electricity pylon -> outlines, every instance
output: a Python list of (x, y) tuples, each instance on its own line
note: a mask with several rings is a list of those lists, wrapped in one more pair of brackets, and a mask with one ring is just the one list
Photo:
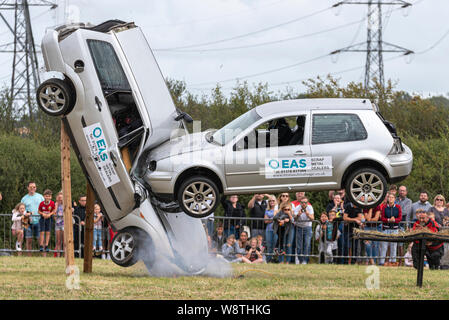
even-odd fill
[[(11, 106), (14, 105), (18, 111), (24, 112), (27, 108), (31, 119), (33, 116), (33, 104), (35, 91), (40, 82), (39, 77), (39, 70), (33, 34), (29, 8), (33, 6), (56, 8), (57, 4), (54, 2), (42, 0), (5, 0), (0, 5), (0, 17), (10, 31), (13, 37), (13, 41), (0, 46), (0, 52), (7, 53), (12, 53), (13, 57), (9, 99)], [(14, 17), (13, 24), (9, 22), (3, 13), (12, 10), (14, 11)]]
[(382, 40), (382, 6), (387, 5), (396, 5), (405, 8), (411, 6), (412, 4), (401, 0), (387, 1), (378, 0), (356, 1), (347, 0), (336, 3), (333, 7), (337, 7), (344, 4), (362, 4), (368, 6), (367, 23), (367, 38), (366, 42), (355, 44), (332, 52), (331, 54), (336, 54), (342, 52), (366, 52), (365, 74), (364, 85), (365, 91), (367, 91), (374, 86), (376, 78), (383, 89), (385, 84), (384, 75), (383, 53), (397, 52), (406, 55), (414, 53), (413, 51), (394, 44), (388, 43)]

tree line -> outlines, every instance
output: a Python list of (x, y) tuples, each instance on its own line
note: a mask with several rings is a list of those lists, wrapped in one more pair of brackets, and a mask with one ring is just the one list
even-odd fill
[[(388, 80), (386, 87), (376, 86), (366, 93), (362, 83), (352, 82), (342, 86), (336, 78), (329, 76), (325, 78), (318, 77), (303, 82), (305, 89), (302, 93), (289, 88), (273, 92), (266, 83), (250, 85), (246, 82), (236, 84), (232, 91), (226, 96), (218, 84), (209, 94), (196, 95), (188, 90), (185, 82), (172, 79), (166, 79), (176, 107), (191, 115), (194, 120), (200, 120), (202, 129), (219, 128), (249, 110), (263, 103), (280, 100), (308, 98), (367, 98), (377, 103), (383, 116), (394, 124), (400, 137), (412, 149), (414, 156), (413, 172), (403, 183), (409, 190), (409, 197), (416, 201), (421, 190), (427, 190), (431, 196), (440, 193), (449, 197), (449, 182), (446, 178), (449, 174), (449, 100), (442, 96), (425, 98), (406, 92), (395, 89), (395, 84)], [(0, 93), (0, 191), (3, 195), (0, 212), (9, 212), (27, 191), (26, 183), (31, 180), (36, 182), (40, 192), (47, 188), (52, 189), (54, 193), (61, 189), (60, 172), (60, 122), (58, 118), (49, 117), (33, 105), (33, 116), (16, 112), (8, 100), (7, 89)], [(86, 180), (73, 152), (72, 154), (72, 197), (75, 199), (86, 192)], [(308, 194), (317, 214), (324, 210), (327, 200), (327, 192), (312, 192)], [(251, 195), (240, 196), (240, 200), (245, 206)], [(220, 206), (216, 214), (223, 214)]]

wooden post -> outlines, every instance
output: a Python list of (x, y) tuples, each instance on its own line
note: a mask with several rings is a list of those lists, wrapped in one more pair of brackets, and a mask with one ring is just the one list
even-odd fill
[(421, 288), (422, 287), (423, 279), (424, 264), (425, 246), (425, 241), (424, 239), (420, 239), (418, 245), (419, 245), (418, 256), (417, 285), (417, 286)]
[(87, 191), (86, 196), (87, 194), (86, 211), (85, 225), (84, 244), (84, 260), (83, 273), (92, 273), (93, 244), (94, 214), (93, 210), (95, 199), (95, 195), (91, 186), (89, 182), (87, 184)]
[(64, 122), (61, 120), (61, 172), (62, 180), (63, 202), (64, 231), (64, 242), (66, 246), (65, 251), (66, 273), (71, 274), (75, 272), (74, 268), (75, 264), (74, 253), (73, 228), (72, 217), (72, 208), (71, 185), (70, 158), (70, 141), (64, 127)]

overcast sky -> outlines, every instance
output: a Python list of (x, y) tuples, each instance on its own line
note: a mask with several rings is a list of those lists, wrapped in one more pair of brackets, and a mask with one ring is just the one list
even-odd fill
[[(341, 79), (342, 84), (350, 81), (363, 82), (364, 76), (365, 53), (343, 53), (332, 57), (326, 55), (335, 50), (354, 44), (366, 41), (367, 5), (342, 5), (338, 10), (328, 9), (341, 0), (130, 0), (69, 0), (67, 5), (69, 18), (95, 24), (111, 19), (133, 21), (142, 28), (148, 39), (164, 76), (185, 81), (190, 91), (196, 94), (209, 93), (218, 81), (224, 89), (233, 88), (237, 79), (246, 80), (250, 83), (267, 82), (272, 91), (282, 90), (289, 86), (303, 92), (302, 80), (330, 73)], [(447, 19), (449, 15), (449, 0), (409, 0), (416, 5), (408, 9), (398, 10), (399, 6), (384, 6), (384, 21), (383, 40), (420, 53), (408, 58), (396, 58), (399, 53), (384, 53), (385, 78), (399, 82), (397, 88), (411, 93), (445, 95), (449, 92), (448, 78), (449, 68), (449, 40)], [(38, 7), (32, 8), (31, 13), (36, 44), (40, 43), (46, 28), (62, 21), (62, 4), (59, 11)], [(0, 83), (7, 86), (11, 71), (12, 54), (0, 54)], [(0, 20), (0, 45), (13, 40), (5, 25)], [(12, 24), (12, 12), (3, 12)]]

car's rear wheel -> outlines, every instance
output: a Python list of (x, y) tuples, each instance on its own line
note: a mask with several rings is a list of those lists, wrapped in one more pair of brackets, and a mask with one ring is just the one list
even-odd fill
[(185, 181), (181, 184), (177, 194), (177, 198), (180, 208), (188, 215), (195, 218), (203, 218), (209, 216), (216, 208), (219, 202), (219, 197), (220, 197), (218, 188), (215, 182), (208, 178), (203, 176), (195, 176), (185, 180)]
[(41, 109), (45, 113), (52, 116), (56, 116), (65, 115), (70, 112), (73, 106), (75, 101), (75, 97), (72, 89), (68, 83), (62, 80), (56, 78), (44, 81), (38, 88), (36, 92), (36, 98), (38, 105)]
[(120, 266), (124, 267), (128, 267), (134, 265), (138, 261), (139, 257), (138, 258), (140, 232), (138, 232), (136, 228), (126, 228), (119, 231), (114, 237), (111, 244), (111, 253), (110, 255), (113, 262)]
[(374, 168), (361, 168), (350, 174), (346, 182), (346, 194), (349, 200), (358, 207), (365, 209), (374, 207), (380, 204), (385, 198), (387, 191), (387, 180), (383, 174)]

